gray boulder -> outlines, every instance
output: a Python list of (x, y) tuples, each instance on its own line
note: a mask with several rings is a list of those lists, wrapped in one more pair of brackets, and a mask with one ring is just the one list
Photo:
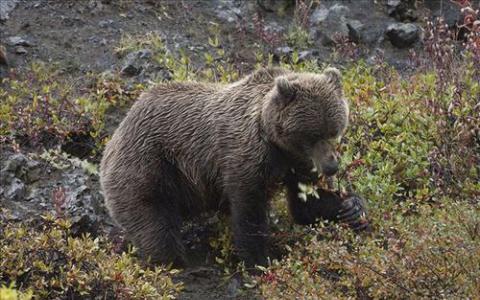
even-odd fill
[(388, 26), (386, 33), (387, 37), (393, 45), (399, 48), (407, 48), (411, 46), (418, 40), (420, 36), (420, 32), (419, 28), (415, 24), (409, 23), (396, 23)]
[(8, 20), (9, 18), (10, 13), (14, 10), (18, 2), (18, 0), (1, 0), (0, 3), (0, 21), (3, 21), (1, 22)]
[(350, 40), (358, 43), (363, 40), (364, 23), (350, 17), (351, 12), (349, 7), (337, 3), (328, 8), (322, 5), (316, 8), (312, 13), (310, 17), (310, 23), (312, 27), (310, 31), (310, 35), (313, 40), (320, 40), (322, 45), (326, 46), (330, 46), (334, 44), (336, 34), (349, 37)]
[(18, 36), (12, 36), (6, 39), (8, 45), (13, 46), (22, 46), (29, 47), (33, 46), (33, 43), (30, 41), (22, 37)]
[(5, 197), (9, 200), (15, 201), (19, 201), (24, 200), (26, 192), (26, 187), (24, 183), (19, 179), (17, 178), (13, 178), (9, 185), (4, 193)]
[(147, 49), (140, 50), (130, 53), (126, 56), (125, 61), (121, 69), (121, 74), (128, 76), (135, 76), (140, 74), (142, 70), (146, 68), (149, 62), (153, 55), (151, 51)]
[(445, 21), (445, 22), (450, 28), (454, 28), (461, 19), (462, 15), (460, 6), (450, 1), (429, 0), (425, 0), (424, 3), (425, 7), (430, 10), (433, 18), (442, 17)]

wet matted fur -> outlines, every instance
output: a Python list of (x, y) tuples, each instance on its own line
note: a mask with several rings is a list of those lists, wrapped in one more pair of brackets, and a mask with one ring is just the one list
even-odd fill
[[(348, 107), (343, 97), (340, 72), (330, 67), (321, 74), (291, 72), (280, 68), (265, 68), (257, 71), (234, 83), (227, 85), (190, 82), (160, 84), (143, 94), (132, 107), (107, 144), (101, 164), (101, 183), (109, 211), (115, 221), (125, 229), (129, 237), (145, 256), (149, 256), (154, 262), (169, 263), (182, 263), (185, 251), (180, 239), (180, 230), (183, 220), (206, 209), (217, 209), (222, 202), (229, 205), (236, 253), (249, 265), (265, 263), (265, 242), (267, 231), (267, 213), (269, 192), (280, 183), (285, 183), (293, 219), (299, 224), (309, 223), (299, 210), (298, 181), (310, 179), (313, 166), (325, 173), (332, 174), (338, 169), (332, 141), (343, 133), (348, 123)], [(332, 214), (331, 208), (325, 206), (325, 218)]]

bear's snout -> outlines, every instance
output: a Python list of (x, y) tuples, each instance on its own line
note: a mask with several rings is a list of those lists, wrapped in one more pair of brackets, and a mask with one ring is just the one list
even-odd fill
[(322, 172), (327, 176), (331, 176), (335, 175), (338, 171), (339, 170), (338, 163), (338, 162), (330, 163), (329, 163), (325, 166), (323, 168)]

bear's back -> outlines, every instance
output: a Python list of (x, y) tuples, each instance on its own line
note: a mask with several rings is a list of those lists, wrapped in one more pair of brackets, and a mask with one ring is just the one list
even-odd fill
[(137, 165), (139, 161), (147, 162), (161, 157), (177, 162), (177, 166), (190, 178), (197, 177), (189, 173), (197, 173), (206, 166), (222, 169), (221, 165), (230, 154), (224, 154), (235, 149), (261, 149), (261, 134), (259, 133), (262, 105), (265, 94), (274, 86), (274, 78), (290, 72), (279, 68), (264, 68), (256, 71), (243, 79), (228, 85), (199, 83), (195, 82), (173, 83), (162, 83), (142, 94), (117, 129), (105, 152), (105, 165), (110, 159), (116, 163)]

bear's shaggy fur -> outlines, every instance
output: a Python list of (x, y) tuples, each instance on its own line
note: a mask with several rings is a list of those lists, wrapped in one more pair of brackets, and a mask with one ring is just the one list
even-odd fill
[[(227, 85), (188, 82), (160, 84), (142, 95), (132, 107), (107, 145), (101, 164), (101, 182), (110, 214), (126, 231), (129, 237), (142, 253), (158, 263), (183, 262), (184, 249), (180, 237), (180, 228), (184, 219), (207, 209), (218, 209), (220, 204), (227, 203), (230, 211), (236, 253), (248, 265), (265, 263), (265, 241), (267, 230), (267, 218), (268, 198), (272, 189), (283, 182), (289, 191), (289, 207), (296, 223), (309, 223), (313, 220), (305, 220), (300, 209), (303, 205), (298, 198), (298, 181), (309, 177), (313, 166), (329, 176), (337, 171), (337, 162), (331, 141), (342, 134), (348, 124), (348, 107), (344, 99), (339, 71), (330, 67), (323, 74), (297, 73), (278, 68), (267, 68), (256, 71), (238, 82)], [(329, 211), (325, 217), (336, 212)]]

